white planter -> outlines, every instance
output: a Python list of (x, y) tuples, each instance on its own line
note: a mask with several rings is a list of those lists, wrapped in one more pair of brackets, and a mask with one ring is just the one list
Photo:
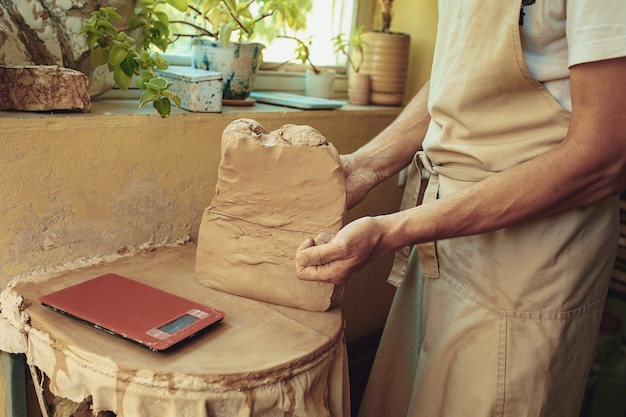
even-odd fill
[(229, 100), (245, 100), (252, 91), (261, 60), (263, 45), (259, 43), (245, 43), (231, 42), (227, 48), (223, 47), (220, 42), (204, 38), (194, 38), (192, 42), (191, 52), (192, 58), (192, 67), (221, 73), (223, 77), (223, 98)]
[(305, 96), (330, 99), (333, 95), (333, 89), (335, 78), (335, 73), (331, 71), (322, 71), (316, 74), (314, 71), (309, 69), (306, 73), (305, 84)]

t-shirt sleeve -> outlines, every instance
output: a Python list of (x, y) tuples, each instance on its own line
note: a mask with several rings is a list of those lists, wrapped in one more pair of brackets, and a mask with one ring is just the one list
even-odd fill
[(626, 56), (626, 1), (622, 0), (567, 0), (567, 39), (569, 52), (568, 57), (568, 65), (570, 66), (582, 63), (622, 57)]

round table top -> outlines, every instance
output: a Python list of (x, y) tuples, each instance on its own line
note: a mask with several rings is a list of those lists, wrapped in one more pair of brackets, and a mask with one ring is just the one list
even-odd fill
[[(269, 380), (280, 374), (315, 361), (339, 343), (343, 343), (343, 317), (338, 308), (322, 313), (305, 311), (261, 302), (224, 293), (204, 287), (197, 283), (194, 275), (195, 245), (188, 244), (177, 247), (159, 249), (84, 268), (21, 281), (13, 288), (23, 297), (31, 328), (42, 334), (40, 344), (50, 346), (55, 356), (53, 367), (58, 370), (69, 358), (93, 369), (96, 373), (109, 374), (119, 379), (132, 379), (143, 373), (150, 376), (146, 383), (162, 384), (156, 379), (183, 378), (190, 375), (207, 383), (234, 384), (253, 384), (255, 380)], [(216, 326), (165, 352), (153, 352), (139, 345), (108, 334), (89, 325), (59, 314), (41, 305), (38, 300), (40, 296), (109, 272), (119, 274), (226, 312), (226, 318)], [(52, 360), (43, 353), (34, 353), (34, 365), (46, 367), (36, 361)]]

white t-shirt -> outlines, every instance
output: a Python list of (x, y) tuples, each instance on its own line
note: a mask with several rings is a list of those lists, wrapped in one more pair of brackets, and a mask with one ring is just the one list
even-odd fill
[(569, 67), (577, 64), (626, 56), (626, 0), (537, 0), (535, 4), (524, 7), (524, 24), (520, 27), (525, 61), (532, 76), (543, 84), (546, 88), (565, 109), (571, 112), (571, 103), (569, 87)]

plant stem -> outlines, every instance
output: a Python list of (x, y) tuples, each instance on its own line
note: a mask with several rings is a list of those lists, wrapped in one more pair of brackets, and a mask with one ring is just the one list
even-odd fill
[(384, 33), (389, 33), (391, 24), (391, 7), (393, 0), (378, 0), (381, 7), (382, 21), (382, 27), (381, 31)]
[[(226, 7), (230, 15), (234, 22), (236, 22), (237, 26), (242, 30), (248, 35), (249, 35), (253, 32), (243, 24), (238, 17), (236, 11), (234, 10), (230, 7), (230, 3), (228, 1), (222, 0), (222, 2)], [(251, 1), (250, 4), (252, 3)]]
[[(202, 27), (196, 24), (190, 22), (178, 20), (173, 20), (169, 22), (172, 23), (177, 23), (186, 25), (191, 27), (198, 31), (201, 34), (206, 35), (212, 37), (217, 37), (213, 33)], [(194, 37), (198, 35), (193, 34), (183, 34), (175, 33), (174, 36), (181, 37), (189, 36), (190, 37)]]
[(303, 63), (308, 62), (315, 74), (318, 74), (322, 71), (316, 67), (311, 60), (310, 55), (310, 51), (308, 46), (305, 42), (294, 36), (284, 35), (280, 35), (277, 37), (282, 38), (289, 39), (293, 40), (298, 43), (299, 47), (303, 50), (303, 55), (298, 57)]

